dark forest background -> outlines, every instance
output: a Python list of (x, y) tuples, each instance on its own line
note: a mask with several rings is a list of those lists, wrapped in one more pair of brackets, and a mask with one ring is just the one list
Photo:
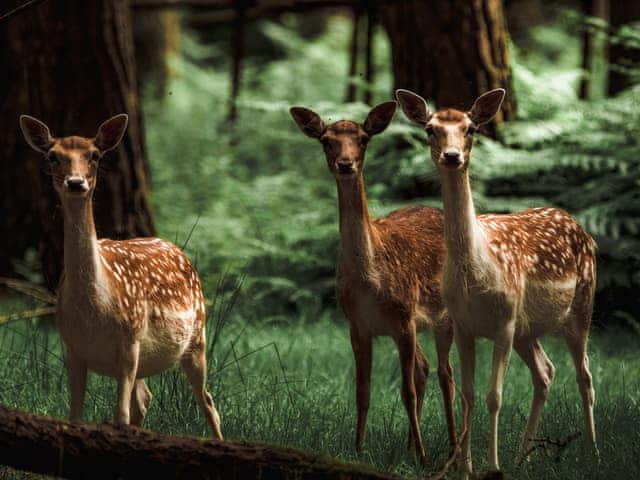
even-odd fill
[[(240, 309), (258, 319), (316, 318), (334, 305), (333, 280), (338, 236), (335, 188), (326, 171), (320, 148), (298, 134), (286, 111), (291, 104), (305, 104), (332, 118), (363, 119), (369, 105), (389, 99), (395, 86), (412, 89), (439, 106), (468, 107), (477, 95), (490, 88), (505, 87), (509, 94), (497, 123), (478, 141), (472, 175), (477, 204), (481, 210), (503, 212), (541, 205), (558, 205), (575, 215), (599, 243), (596, 322), (638, 326), (640, 271), (640, 124), (639, 119), (640, 3), (602, 0), (415, 1), (300, 1), (144, 0), (99, 2), (39, 0), (0, 25), (0, 167), (1, 175), (0, 274), (55, 286), (61, 269), (61, 215), (41, 159), (29, 149), (19, 133), (17, 115), (27, 112), (46, 121), (55, 133), (92, 135), (103, 118), (124, 111), (132, 118), (124, 143), (104, 167), (95, 198), (99, 235), (117, 238), (156, 234), (184, 243), (210, 286), (225, 278), (245, 277)], [(440, 204), (439, 185), (420, 132), (398, 115), (389, 131), (370, 145), (366, 170), (368, 189), (375, 215), (409, 203)], [(6, 12), (23, 2), (12, 0), (2, 3)]]
[[(29, 149), (18, 127), (18, 115), (26, 113), (46, 121), (55, 135), (94, 135), (102, 120), (125, 111), (131, 120), (122, 144), (101, 163), (94, 205), (98, 236), (118, 238), (157, 234), (184, 247), (202, 276), (208, 312), (208, 385), (219, 409), (226, 439), (284, 445), (370, 465), (387, 473), (413, 477), (437, 472), (447, 459), (448, 443), (440, 396), (433, 377), (428, 383), (422, 425), (428, 459), (424, 469), (406, 449), (406, 421), (400, 397), (400, 374), (394, 342), (386, 338), (375, 343), (371, 407), (364, 455), (354, 454), (354, 370), (348, 330), (336, 305), (334, 288), (338, 241), (337, 194), (320, 145), (300, 133), (288, 113), (290, 105), (310, 106), (329, 121), (342, 118), (363, 121), (372, 104), (390, 100), (395, 88), (408, 88), (425, 96), (433, 107), (469, 108), (475, 96), (495, 87), (507, 88), (507, 99), (495, 122), (477, 137), (471, 173), (476, 206), (484, 212), (505, 212), (554, 204), (571, 212), (598, 242), (598, 282), (593, 333), (589, 350), (597, 401), (595, 411), (601, 462), (579, 440), (583, 419), (572, 360), (559, 338), (543, 340), (558, 373), (541, 422), (542, 446), (523, 467), (513, 462), (530, 403), (531, 380), (522, 361), (512, 360), (505, 385), (500, 444), (502, 467), (510, 478), (640, 478), (640, 436), (640, 388), (638, 344), (640, 324), (640, 2), (615, 0), (406, 0), (390, 1), (294, 0), (2, 0), (0, 8), (0, 405), (42, 415), (67, 416), (68, 395), (60, 336), (51, 328), (52, 296), (62, 267), (62, 216), (43, 158)], [(411, 203), (441, 206), (439, 177), (430, 159), (424, 133), (398, 113), (388, 130), (370, 142), (364, 171), (370, 207), (375, 217)], [(184, 378), (174, 369), (147, 381), (155, 397), (145, 427), (170, 434), (209, 435)], [(99, 423), (111, 418), (117, 392), (111, 379), (91, 375), (85, 407), (86, 421)], [(473, 433), (474, 465), (480, 473), (487, 468), (484, 451), (488, 436), (486, 408), (476, 408)], [(478, 342), (478, 393), (488, 381), (491, 352), (489, 344)], [(434, 366), (435, 348), (425, 333), (420, 344)], [(0, 478), (25, 477), (0, 466)], [(451, 358), (457, 376), (457, 354)]]

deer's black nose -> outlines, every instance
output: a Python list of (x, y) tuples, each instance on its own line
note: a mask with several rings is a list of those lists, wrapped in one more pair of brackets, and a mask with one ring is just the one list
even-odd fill
[(88, 188), (87, 182), (85, 178), (81, 176), (70, 176), (66, 178), (64, 183), (66, 188), (71, 192), (87, 192)]
[(448, 166), (458, 166), (462, 164), (462, 156), (459, 150), (448, 150), (443, 153), (443, 163)]
[(339, 173), (353, 173), (354, 171), (353, 162), (349, 161), (338, 161), (336, 165), (337, 165), (337, 169)]
[(66, 180), (67, 186), (71, 187), (75, 187), (83, 184), (84, 183), (84, 179), (80, 177), (71, 177)]
[(448, 161), (459, 161), (460, 157), (460, 153), (457, 151), (446, 151), (444, 154), (445, 159)]

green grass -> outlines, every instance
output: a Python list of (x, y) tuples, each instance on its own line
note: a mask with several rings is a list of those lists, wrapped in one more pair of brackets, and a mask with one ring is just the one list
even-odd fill
[[(372, 399), (364, 456), (358, 459), (353, 450), (355, 416), (354, 395), (354, 371), (346, 323), (325, 318), (315, 323), (275, 324), (246, 323), (235, 317), (223, 330), (209, 358), (209, 385), (221, 414), (224, 433), (228, 439), (264, 442), (302, 448), (347, 460), (360, 460), (382, 470), (410, 477), (422, 472), (406, 449), (407, 424), (399, 393), (400, 381), (396, 351), (390, 339), (380, 339), (375, 343)], [(514, 471), (513, 459), (530, 404), (531, 390), (529, 373), (519, 358), (513, 357), (507, 376), (500, 425), (500, 455), (504, 470), (516, 478), (640, 478), (640, 464), (635, 460), (640, 453), (639, 358), (636, 337), (616, 332), (596, 336), (589, 347), (596, 392), (596, 421), (602, 462), (597, 465), (582, 438), (572, 443), (563, 451), (537, 452), (526, 466)], [(0, 403), (11, 407), (57, 418), (67, 415), (68, 395), (60, 341), (56, 331), (29, 320), (0, 327), (1, 376)], [(151, 379), (149, 385), (155, 397), (145, 426), (161, 432), (208, 436), (208, 431), (179, 369)], [(540, 434), (557, 440), (583, 430), (583, 418), (571, 360), (559, 338), (548, 338), (544, 344), (558, 371), (542, 420)], [(439, 468), (446, 457), (447, 439), (440, 395), (435, 378), (429, 378), (422, 428), (428, 454), (428, 472)], [(483, 400), (489, 374), (490, 344), (480, 343), (477, 365), (477, 407), (474, 418), (473, 441), (476, 469), (486, 469), (487, 415)], [(115, 381), (91, 375), (85, 413), (88, 422), (110, 421), (115, 399)], [(435, 356), (431, 334), (423, 334), (420, 340), (433, 364)], [(24, 301), (1, 300), (2, 313), (25, 308)], [(457, 372), (456, 353), (452, 357)], [(209, 336), (215, 327), (211, 321)]]

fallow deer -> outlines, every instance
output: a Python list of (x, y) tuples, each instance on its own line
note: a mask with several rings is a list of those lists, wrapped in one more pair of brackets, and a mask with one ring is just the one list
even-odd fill
[(70, 417), (71, 421), (82, 421), (87, 370), (116, 378), (118, 387), (115, 423), (142, 425), (151, 399), (151, 394), (145, 383), (144, 378), (164, 371), (180, 361), (206, 419), (217, 439), (222, 439), (219, 416), (212, 399), (206, 388), (206, 364), (205, 307), (199, 277), (186, 255), (177, 246), (158, 238), (139, 238), (121, 241), (97, 239), (92, 208), (92, 198), (97, 179), (98, 166), (103, 156), (119, 144), (127, 126), (128, 115), (122, 114), (112, 117), (101, 125), (95, 138), (74, 136), (54, 138), (45, 123), (26, 115), (20, 116), (20, 125), (26, 140), (32, 148), (45, 155), (63, 209), (64, 229), (64, 271), (57, 293), (57, 326), (66, 347), (66, 364), (71, 394)]
[[(520, 448), (520, 458), (528, 453), (554, 376), (554, 367), (539, 342), (539, 336), (557, 330), (564, 338), (575, 364), (577, 381), (582, 398), (588, 437), (595, 448), (595, 432), (593, 414), (594, 392), (587, 353), (587, 346), (595, 285), (595, 242), (569, 214), (557, 208), (535, 208), (512, 214), (476, 216), (469, 180), (469, 169), (474, 131), (492, 119), (499, 109), (505, 94), (504, 89), (495, 89), (479, 97), (468, 112), (449, 109), (432, 113), (423, 98), (407, 90), (397, 90), (396, 96), (408, 118), (424, 127), (428, 135), (432, 158), (441, 177), (444, 212), (444, 231), (446, 255), (442, 279), (442, 295), (453, 324), (455, 341), (459, 352), (463, 395), (466, 401), (465, 422), (469, 421), (474, 401), (475, 338), (482, 337), (494, 340), (493, 362), (487, 404), (490, 415), (489, 465), (498, 471), (498, 417), (502, 402), (503, 381), (513, 346), (530, 370), (534, 391), (530, 414)], [(467, 473), (472, 471), (470, 442), (468, 434), (463, 446)]]
[(351, 343), (355, 359), (357, 416), (356, 451), (362, 452), (369, 404), (373, 337), (391, 336), (398, 347), (402, 376), (402, 396), (409, 422), (409, 447), (413, 444), (420, 459), (424, 461), (424, 449), (419, 426), (429, 365), (417, 342), (417, 332), (429, 327), (434, 330), (438, 359), (438, 375), (443, 397), (450, 444), (455, 445), (455, 426), (453, 412), (454, 387), (449, 357), (453, 333), (440, 296), (439, 283), (444, 255), (442, 211), (422, 206), (402, 208), (373, 221), (368, 212), (363, 173), (365, 151), (370, 138), (386, 129), (396, 111), (396, 102), (387, 102), (374, 107), (363, 124), (345, 120), (326, 125), (314, 111), (301, 107), (291, 107), (290, 112), (303, 134), (321, 141), (329, 169), (338, 184), (340, 247), (337, 269), (337, 298), (349, 323)]

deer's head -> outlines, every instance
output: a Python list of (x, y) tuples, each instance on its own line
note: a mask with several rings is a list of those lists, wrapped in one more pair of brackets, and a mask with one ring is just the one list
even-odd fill
[(20, 126), (26, 140), (31, 147), (45, 156), (52, 175), (54, 187), (64, 202), (72, 198), (86, 198), (90, 196), (95, 187), (99, 162), (105, 153), (113, 149), (119, 144), (127, 126), (128, 117), (125, 113), (113, 117), (106, 121), (99, 127), (97, 135), (93, 138), (74, 136), (56, 138), (52, 136), (48, 127), (42, 122), (33, 117), (26, 115), (20, 116)]
[(317, 113), (304, 107), (291, 107), (290, 112), (294, 120), (303, 133), (312, 138), (318, 139), (323, 146), (329, 169), (338, 181), (351, 178), (362, 174), (365, 153), (368, 142), (372, 136), (384, 131), (392, 120), (397, 104), (393, 100), (376, 106), (371, 110), (363, 124), (352, 121), (343, 120), (327, 125), (323, 121)]
[(420, 96), (408, 90), (398, 89), (396, 93), (396, 97), (408, 119), (422, 126), (427, 133), (430, 146), (432, 159), (439, 170), (466, 170), (469, 165), (473, 139), (473, 135), (480, 126), (490, 121), (499, 110), (505, 95), (505, 89), (494, 89), (478, 97), (469, 111), (465, 112), (453, 109), (449, 109), (431, 112), (425, 100)]

